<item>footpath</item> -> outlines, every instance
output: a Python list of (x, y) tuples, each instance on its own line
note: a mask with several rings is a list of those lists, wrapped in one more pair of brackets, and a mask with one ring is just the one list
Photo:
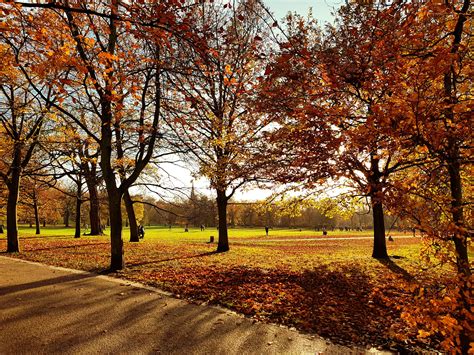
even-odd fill
[(321, 338), (300, 333), (281, 326), (260, 323), (218, 307), (195, 305), (172, 297), (163, 291), (127, 281), (80, 271), (54, 267), (0, 256), (0, 354), (96, 354), (100, 353), (127, 354), (323, 354), (365, 354), (367, 350), (334, 345)]

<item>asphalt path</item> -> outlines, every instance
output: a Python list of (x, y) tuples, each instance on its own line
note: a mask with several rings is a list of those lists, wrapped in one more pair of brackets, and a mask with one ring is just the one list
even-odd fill
[(0, 354), (189, 354), (315, 354), (319, 353), (336, 354), (361, 354), (377, 351), (336, 345), (316, 336), (306, 335), (285, 327), (257, 322), (225, 309), (206, 305), (196, 305), (172, 297), (165, 292), (139, 284), (91, 273), (48, 266), (41, 264), (0, 256)]

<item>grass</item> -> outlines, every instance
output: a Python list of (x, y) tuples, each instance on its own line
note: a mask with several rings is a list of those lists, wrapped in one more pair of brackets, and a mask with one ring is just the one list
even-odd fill
[[(417, 339), (417, 329), (404, 327), (400, 319), (402, 305), (410, 306), (418, 289), (440, 284), (452, 276), (452, 270), (448, 267), (431, 268), (426, 272), (427, 263), (420, 257), (421, 238), (394, 238), (395, 242), (387, 242), (389, 255), (397, 257), (386, 263), (371, 259), (372, 240), (370, 231), (352, 232), (330, 231), (327, 238), (322, 239), (322, 231), (271, 229), (267, 238), (263, 228), (251, 229), (238, 228), (229, 230), (230, 252), (215, 254), (216, 245), (208, 243), (211, 234), (217, 239), (217, 229), (201, 230), (192, 228), (188, 233), (182, 228), (147, 227), (144, 240), (139, 243), (125, 243), (126, 269), (112, 275), (162, 288), (193, 302), (219, 304), (259, 319), (283, 324), (330, 338), (338, 343), (385, 346), (407, 346), (438, 347), (441, 341), (437, 333), (431, 338)], [(110, 256), (109, 236), (73, 238), (74, 228), (43, 228), (41, 236), (34, 236), (34, 229), (22, 227), (20, 231), (22, 253), (13, 256), (60, 266), (106, 273)], [(5, 250), (5, 239), (0, 237), (0, 249)], [(124, 229), (124, 240), (128, 241), (128, 231)]]
[[(217, 240), (218, 232), (216, 228), (206, 228), (203, 232), (198, 228), (189, 228), (189, 232), (185, 232), (183, 227), (174, 226), (170, 229), (162, 226), (147, 226), (145, 229), (147, 239), (159, 239), (165, 241), (171, 241), (175, 240), (184, 241), (208, 241), (212, 234)], [(296, 237), (305, 238), (310, 238), (323, 237), (321, 231), (316, 231), (313, 229), (282, 229), (277, 228), (270, 229), (268, 238)], [(229, 228), (229, 238), (245, 239), (266, 238), (265, 232), (264, 228)], [(60, 226), (48, 226), (45, 228), (41, 228), (41, 234), (38, 236), (74, 236), (74, 227), (67, 228)], [(329, 231), (327, 237), (369, 236), (373, 235), (371, 230), (357, 231), (342, 231), (337, 230), (333, 231)], [(34, 227), (20, 226), (19, 229), (20, 236), (36, 236)], [(124, 240), (128, 234), (128, 228), (125, 227), (123, 230)], [(85, 234), (89, 231), (82, 228), (80, 233)], [(107, 234), (109, 229), (104, 232)], [(398, 235), (402, 233), (395, 233)]]

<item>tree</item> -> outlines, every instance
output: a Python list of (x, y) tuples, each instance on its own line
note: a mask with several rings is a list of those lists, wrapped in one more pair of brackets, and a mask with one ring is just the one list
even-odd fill
[(176, 43), (174, 67), (183, 68), (172, 73), (170, 79), (176, 92), (169, 109), (170, 113), (167, 117), (167, 124), (174, 130), (179, 146), (184, 146), (199, 166), (199, 173), (209, 179), (211, 187), (216, 191), (219, 229), (218, 252), (224, 252), (229, 250), (227, 226), (227, 208), (229, 200), (237, 189), (257, 178), (257, 164), (250, 164), (250, 157), (261, 142), (261, 135), (268, 123), (264, 116), (252, 114), (248, 106), (248, 99), (253, 93), (252, 86), (261, 70), (261, 56), (265, 51), (263, 37), (266, 31), (265, 12), (258, 1), (244, 0), (223, 6), (219, 3), (205, 3), (195, 8), (193, 32), (201, 34), (201, 47), (185, 42)]
[[(50, 78), (50, 85), (59, 93), (57, 102), (52, 101), (38, 85), (34, 85), (32, 76), (28, 72), (23, 61), (17, 61), (17, 65), (33, 87), (33, 92), (60, 114), (66, 116), (86, 133), (99, 146), (101, 171), (107, 189), (111, 232), (111, 269), (120, 269), (124, 266), (122, 231), (121, 202), (123, 195), (138, 177), (152, 156), (159, 135), (162, 63), (161, 52), (174, 30), (187, 28), (178, 22), (187, 20), (183, 13), (188, 9), (179, 2), (167, 3), (157, 2), (127, 4), (114, 0), (107, 4), (99, 1), (91, 1), (85, 5), (79, 1), (63, 1), (45, 4), (23, 3), (22, 7), (5, 5), (12, 21), (9, 25), (12, 33), (19, 28), (28, 28), (29, 37), (36, 40), (30, 44), (38, 55), (34, 68), (37, 76)], [(78, 114), (84, 108), (96, 118), (92, 128), (89, 122), (84, 122)], [(125, 155), (124, 145), (133, 148), (131, 156)], [(19, 52), (24, 48), (15, 47)]]
[(17, 207), (20, 190), (21, 179), (37, 146), (41, 131), (50, 111), (50, 105), (44, 103), (39, 94), (33, 90), (33, 85), (41, 89), (44, 96), (51, 102), (55, 101), (52, 97), (53, 93), (51, 89), (46, 87), (43, 81), (29, 82), (21, 76), (16, 64), (19, 60), (28, 61), (18, 49), (25, 44), (27, 33), (21, 32), (8, 37), (4, 34), (0, 35), (0, 52), (3, 59), (0, 65), (0, 123), (2, 127), (0, 139), (7, 147), (6, 152), (0, 157), (1, 163), (0, 177), (8, 189), (7, 214), (7, 252), (20, 252), (18, 236), (17, 219)]
[(472, 191), (469, 180), (472, 176), (472, 135), (473, 120), (472, 111), (473, 103), (472, 78), (474, 74), (472, 55), (472, 20), (469, 12), (471, 1), (466, 0), (457, 2), (406, 4), (404, 10), (407, 15), (396, 34), (402, 41), (402, 60), (400, 64), (404, 73), (396, 83), (387, 111), (396, 121), (391, 130), (401, 145), (410, 145), (415, 148), (418, 155), (427, 157), (425, 164), (400, 176), (400, 183), (393, 196), (392, 206), (404, 217), (410, 217), (442, 253), (444, 261), (453, 260), (459, 279), (454, 284), (459, 290), (456, 297), (459, 305), (458, 322), (462, 328), (453, 338), (448, 338), (445, 345), (450, 350), (459, 338), (460, 352), (467, 353), (472, 340), (472, 274), (469, 261), (468, 244), (472, 236)]
[(310, 20), (306, 23), (303, 19), (290, 17), (289, 22), (290, 29), (287, 41), (281, 45), (281, 53), (267, 69), (267, 79), (261, 83), (262, 100), (257, 104), (263, 111), (275, 116), (280, 125), (269, 136), (269, 148), (264, 154), (271, 155), (273, 160), (279, 166), (270, 173), (280, 182), (303, 183), (306, 189), (312, 189), (328, 181), (332, 184), (341, 183), (358, 195), (369, 198), (373, 214), (374, 240), (372, 257), (377, 258), (387, 258), (383, 207), (387, 192), (392, 186), (392, 178), (395, 173), (420, 163), (410, 152), (397, 150), (397, 145), (390, 133), (390, 128), (385, 122), (390, 119), (385, 110), (391, 91), (390, 82), (395, 81), (400, 74), (397, 67), (399, 59), (399, 44), (392, 34), (399, 24), (395, 5), (384, 7), (351, 4), (343, 7), (339, 10), (335, 26), (328, 26), (325, 33), (321, 33), (317, 24)]

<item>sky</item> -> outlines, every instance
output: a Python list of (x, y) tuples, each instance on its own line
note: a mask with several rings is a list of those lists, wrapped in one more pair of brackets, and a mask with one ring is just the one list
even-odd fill
[(289, 11), (298, 13), (302, 15), (308, 14), (309, 9), (312, 8), (313, 17), (317, 19), (320, 24), (324, 24), (326, 22), (332, 22), (333, 18), (331, 14), (331, 10), (339, 8), (346, 0), (263, 0), (264, 2), (274, 14), (277, 20), (283, 18)]
[[(311, 7), (313, 16), (322, 25), (327, 22), (332, 22), (334, 17), (330, 14), (346, 1), (344, 0), (263, 0), (277, 20), (281, 20), (289, 12), (296, 12), (303, 16), (307, 15)], [(192, 178), (190, 172), (186, 169), (173, 166), (171, 170), (171, 181), (176, 186), (181, 186), (187, 188), (185, 189), (191, 191), (191, 181), (194, 180), (193, 184), (198, 192), (209, 196), (213, 196), (213, 192), (209, 187), (209, 182), (203, 178), (195, 180)], [(236, 200), (261, 200), (271, 195), (272, 191), (257, 189), (242, 189), (235, 194)]]

